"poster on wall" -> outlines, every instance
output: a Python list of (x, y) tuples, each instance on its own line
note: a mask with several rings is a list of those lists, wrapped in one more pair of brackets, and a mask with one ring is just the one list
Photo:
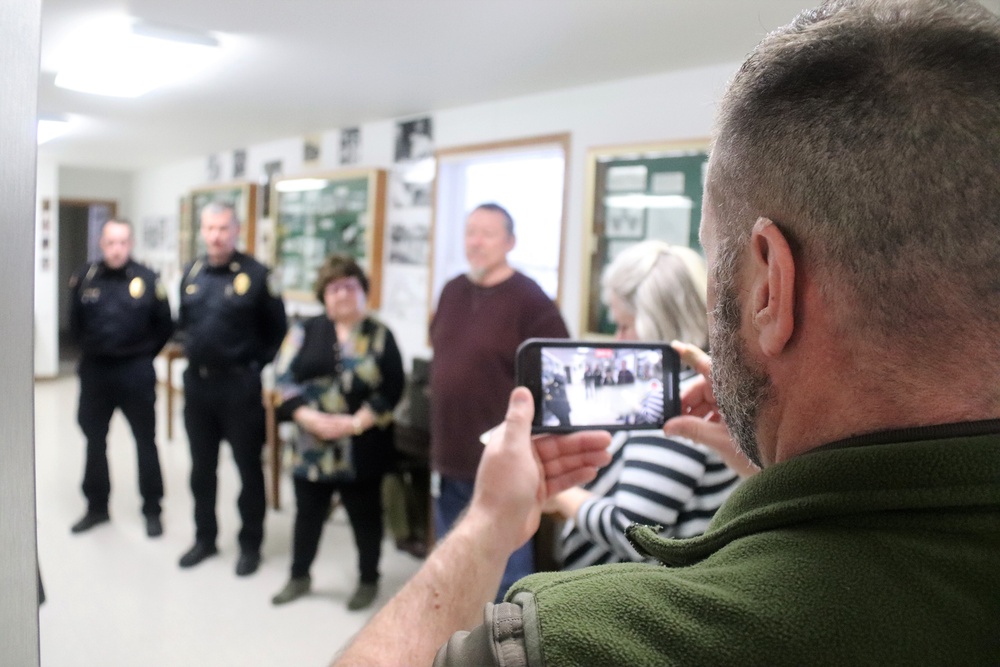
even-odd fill
[(360, 128), (354, 127), (340, 130), (340, 165), (351, 165), (358, 164), (360, 160), (361, 142), (361, 133)]

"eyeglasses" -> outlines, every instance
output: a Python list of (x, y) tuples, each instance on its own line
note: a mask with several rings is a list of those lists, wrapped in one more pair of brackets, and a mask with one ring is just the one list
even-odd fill
[(354, 277), (332, 281), (325, 286), (324, 291), (329, 294), (335, 294), (340, 291), (345, 291), (349, 293), (354, 293), (361, 289), (361, 283)]

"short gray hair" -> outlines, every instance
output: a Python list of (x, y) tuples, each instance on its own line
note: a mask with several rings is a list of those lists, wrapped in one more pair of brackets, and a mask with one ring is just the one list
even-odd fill
[(242, 223), (241, 222), (235, 207), (232, 203), (224, 201), (212, 201), (205, 205), (201, 210), (201, 215), (207, 213), (210, 215), (216, 215), (228, 212), (231, 216), (232, 221), (238, 226)]
[(707, 273), (704, 261), (698, 253), (686, 247), (673, 246), (661, 241), (647, 240), (636, 244), (619, 253), (605, 269), (601, 277), (602, 299), (606, 305), (615, 297), (636, 316), (636, 332), (641, 340), (669, 341), (676, 339), (706, 348), (708, 338), (706, 304), (706, 289)]
[(883, 345), (889, 341), (925, 344), (955, 335), (955, 326), (981, 342), (1000, 322), (1000, 20), (977, 4), (958, 0), (835, 0), (800, 15), (792, 24), (769, 35), (748, 58), (729, 87), (719, 111), (706, 188), (718, 226), (720, 253), (745, 246), (756, 218), (768, 217), (783, 231), (797, 257), (818, 274), (821, 288), (835, 308), (838, 326)]

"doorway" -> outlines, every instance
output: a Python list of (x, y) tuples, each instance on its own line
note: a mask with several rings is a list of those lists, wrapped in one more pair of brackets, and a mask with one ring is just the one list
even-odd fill
[(73, 272), (86, 263), (100, 259), (99, 238), (103, 224), (116, 216), (117, 203), (113, 201), (61, 199), (59, 203), (58, 219), (59, 223), (58, 273), (59, 297), (59, 354), (61, 374), (65, 365), (74, 365), (79, 357), (79, 350), (70, 335), (69, 325), (70, 302), (68, 284)]

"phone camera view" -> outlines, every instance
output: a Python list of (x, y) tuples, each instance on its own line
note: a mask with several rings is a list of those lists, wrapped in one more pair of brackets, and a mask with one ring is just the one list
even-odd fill
[(541, 347), (542, 427), (553, 427), (620, 425), (662, 425), (666, 387), (662, 350), (644, 348), (558, 347)]

